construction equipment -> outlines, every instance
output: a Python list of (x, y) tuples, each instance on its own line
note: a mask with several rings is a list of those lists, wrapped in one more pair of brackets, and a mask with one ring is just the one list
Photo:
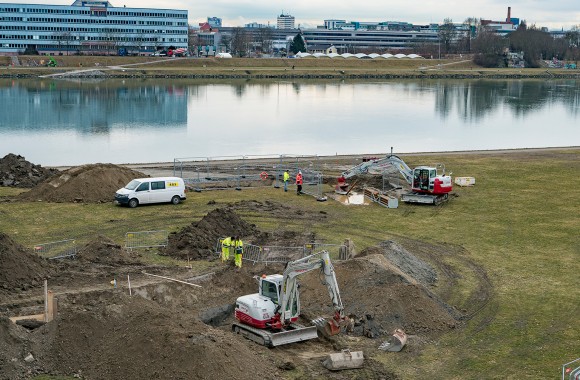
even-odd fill
[[(232, 330), (264, 346), (272, 347), (317, 338), (319, 328), (326, 336), (332, 336), (338, 334), (342, 328), (350, 324), (350, 319), (345, 316), (334, 269), (327, 251), (322, 251), (288, 263), (283, 274), (263, 275), (257, 279), (259, 283), (259, 293), (239, 297), (236, 301), (235, 310), (236, 321), (232, 326)], [(304, 326), (297, 323), (300, 313), (300, 301), (297, 277), (317, 269), (321, 270), (332, 301), (334, 312), (333, 318), (329, 320), (318, 318), (312, 321), (315, 326)]]
[(443, 164), (438, 164), (434, 167), (426, 166), (420, 166), (412, 169), (399, 157), (392, 154), (383, 158), (367, 160), (356, 166), (342, 173), (342, 178), (347, 179), (355, 175), (366, 174), (381, 174), (394, 166), (411, 186), (411, 192), (402, 195), (401, 200), (407, 203), (420, 203), (437, 205), (448, 199), (448, 195), (452, 190), (452, 180), (451, 175), (445, 175), (445, 168)]

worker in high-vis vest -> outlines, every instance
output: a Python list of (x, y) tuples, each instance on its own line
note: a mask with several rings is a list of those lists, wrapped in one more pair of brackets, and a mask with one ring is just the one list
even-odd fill
[(235, 253), (234, 259), (235, 265), (238, 269), (242, 267), (243, 242), (240, 238), (236, 236), (232, 244), (232, 245), (234, 249), (234, 255)]
[(222, 240), (221, 251), (221, 262), (225, 262), (229, 260), (230, 249), (231, 249), (233, 244), (232, 237), (227, 237)]
[(297, 195), (301, 195), (302, 191), (303, 179), (302, 173), (300, 170), (296, 176), (297, 194)]
[(288, 170), (285, 170), (284, 175), (283, 173), (284, 190), (286, 192), (287, 192), (288, 180), (289, 182), (290, 176)]

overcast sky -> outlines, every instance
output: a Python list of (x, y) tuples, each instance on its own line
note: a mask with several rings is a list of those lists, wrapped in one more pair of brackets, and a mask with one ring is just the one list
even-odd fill
[[(425, 0), (414, 2), (399, 0), (365, 0), (359, 1), (331, 0), (284, 0), (280, 1), (262, 0), (211, 0), (207, 1), (185, 0), (175, 0), (171, 2), (159, 0), (110, 0), (113, 6), (184, 9), (189, 11), (189, 22), (195, 24), (205, 21), (209, 15), (222, 18), (224, 26), (240, 26), (252, 22), (276, 25), (276, 18), (280, 13), (289, 14), (295, 17), (297, 26), (312, 27), (323, 24), (323, 19), (343, 19), (349, 21), (403, 21), (416, 24), (443, 23), (444, 19), (449, 18), (454, 22), (461, 22), (470, 17), (504, 21), (507, 16), (507, 8), (511, 5), (511, 15), (530, 24), (551, 29), (569, 29), (575, 25), (580, 25), (580, 0), (511, 0), (507, 2), (496, 0)], [(23, 3), (69, 5), (75, 0), (55, 0), (49, 1), (35, 0), (12, 0), (7, 3)]]

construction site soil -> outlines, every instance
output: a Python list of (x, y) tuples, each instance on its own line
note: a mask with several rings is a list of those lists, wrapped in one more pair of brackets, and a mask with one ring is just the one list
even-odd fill
[[(262, 231), (239, 216), (239, 212), (258, 211), (265, 214), (317, 220), (326, 218), (325, 214), (268, 201), (244, 201), (217, 208), (169, 237), (169, 246), (158, 253), (179, 259), (208, 260), (208, 270), (197, 271), (185, 266), (144, 265), (139, 251), (127, 251), (105, 236), (97, 236), (77, 252), (76, 259), (46, 260), (22, 247), (5, 234), (0, 235), (0, 375), (7, 379), (26, 379), (41, 374), (71, 376), (88, 379), (125, 378), (219, 379), (223, 378), (256, 379), (298, 378), (303, 379), (397, 379), (395, 372), (384, 360), (376, 360), (380, 344), (387, 340), (396, 328), (404, 328), (410, 339), (402, 352), (388, 355), (413, 355), (438, 336), (455, 328), (485, 305), (492, 295), (492, 289), (484, 271), (471, 262), (466, 262), (478, 278), (479, 285), (461, 311), (447, 303), (447, 295), (460, 276), (441, 259), (450, 254), (463, 257), (460, 247), (434, 244), (404, 238), (388, 241), (362, 251), (352, 259), (333, 263), (346, 312), (355, 322), (354, 331), (330, 337), (268, 349), (231, 332), (236, 297), (257, 292), (256, 276), (283, 272), (283, 264), (245, 264), (239, 272), (231, 263), (223, 264), (216, 260), (215, 245), (219, 237), (237, 233), (251, 244), (297, 246), (316, 241), (316, 236), (310, 232)], [(110, 201), (110, 193), (136, 176), (145, 176), (113, 165), (88, 165), (66, 171), (31, 190), (23, 200), (77, 201)], [(313, 272), (300, 277), (302, 323), (307, 324), (317, 316), (330, 317), (333, 311), (327, 290), (318, 273)], [(46, 278), (57, 299), (58, 311), (54, 320), (34, 328), (11, 322), (8, 317), (42, 313), (44, 302), (42, 283)], [(343, 349), (362, 350), (366, 356), (363, 369), (330, 372), (320, 362), (329, 354)], [(86, 193), (64, 191), (73, 180), (85, 185)], [(104, 180), (111, 186), (101, 194)], [(63, 192), (55, 196), (53, 188)]]
[(57, 169), (43, 168), (42, 166), (33, 164), (29, 162), (22, 156), (11, 153), (0, 159), (0, 186), (26, 188), (30, 188), (35, 186), (39, 183), (59, 172)]

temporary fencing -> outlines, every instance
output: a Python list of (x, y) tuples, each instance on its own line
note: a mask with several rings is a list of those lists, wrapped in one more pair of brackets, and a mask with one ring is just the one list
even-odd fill
[[(265, 264), (272, 263), (285, 263), (299, 259), (323, 250), (327, 250), (330, 254), (331, 260), (345, 260), (349, 259), (347, 247), (344, 245), (316, 243), (309, 243), (302, 246), (289, 247), (277, 246), (261, 246), (250, 244), (244, 245), (244, 249), (242, 259), (254, 263), (252, 264), (261, 263)], [(221, 245), (224, 238), (217, 239), (215, 253), (218, 257), (221, 253)]]
[(166, 247), (168, 244), (168, 232), (165, 230), (158, 230), (156, 231), (149, 231), (127, 232), (125, 235), (125, 249), (130, 250), (140, 248)]
[(580, 358), (579, 358), (567, 363), (563, 364), (562, 369), (562, 380), (576, 380), (580, 379)]
[(77, 249), (76, 242), (73, 238), (64, 240), (46, 243), (38, 244), (34, 245), (33, 250), (35, 253), (45, 258), (52, 259), (56, 259), (70, 257), (74, 258), (77, 253)]
[(295, 189), (295, 176), (301, 170), (304, 180), (303, 193), (313, 196), (320, 200), (325, 200), (322, 191), (322, 177), (318, 156), (282, 155), (241, 155), (239, 156), (226, 156), (202, 157), (174, 158), (173, 174), (184, 179), (185, 183), (196, 191), (202, 191), (229, 188), (239, 190), (246, 188), (270, 186), (277, 188), (283, 186), (283, 174), (287, 169), (291, 177), (288, 185)]

